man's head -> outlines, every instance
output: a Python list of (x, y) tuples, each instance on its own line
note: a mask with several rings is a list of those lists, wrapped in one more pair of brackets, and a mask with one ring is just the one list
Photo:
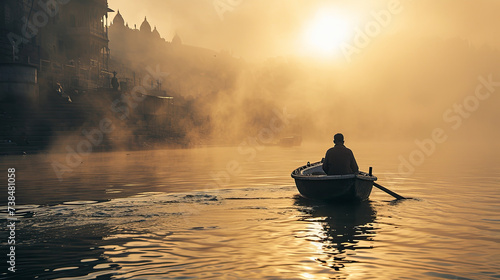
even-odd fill
[(343, 144), (344, 142), (344, 138), (343, 134), (339, 133), (338, 133), (334, 135), (334, 144)]

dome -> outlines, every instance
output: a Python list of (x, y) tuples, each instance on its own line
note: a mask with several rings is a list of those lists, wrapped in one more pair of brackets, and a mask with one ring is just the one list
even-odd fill
[(124, 26), (124, 22), (125, 23), (123, 18), (119, 11), (119, 9), (116, 15), (113, 20), (113, 25)]
[(179, 45), (183, 44), (182, 43), (182, 40), (181, 39), (178, 35), (177, 33), (176, 33), (172, 40), (172, 44)]
[(157, 29), (155, 25), (153, 32), (154, 37), (158, 37), (159, 39), (161, 37), (160, 34)]
[(145, 31), (150, 33), (151, 31), (151, 27), (146, 18), (145, 16), (144, 22), (143, 22), (140, 27), (140, 31), (143, 32)]

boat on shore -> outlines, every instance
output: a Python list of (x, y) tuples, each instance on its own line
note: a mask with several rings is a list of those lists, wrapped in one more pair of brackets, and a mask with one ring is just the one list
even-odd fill
[(294, 170), (291, 175), (295, 180), (296, 185), (299, 192), (303, 197), (310, 199), (328, 201), (363, 201), (368, 200), (370, 194), (377, 177), (364, 172), (360, 172), (356, 174), (340, 175), (327, 175), (322, 168), (322, 162), (309, 163)]

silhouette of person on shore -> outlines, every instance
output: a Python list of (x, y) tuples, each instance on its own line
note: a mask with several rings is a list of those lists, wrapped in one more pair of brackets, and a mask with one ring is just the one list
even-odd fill
[(117, 91), (119, 87), (119, 83), (117, 77), (116, 78), (117, 72), (115, 71), (114, 70), (113, 75), (114, 75), (112, 79), (111, 80), (111, 85), (114, 90)]
[(335, 146), (331, 148), (327, 151), (324, 159), (322, 168), (327, 175), (337, 175), (354, 174), (358, 173), (359, 169), (353, 153), (350, 149), (344, 146), (344, 136), (338, 132), (334, 137), (334, 142)]

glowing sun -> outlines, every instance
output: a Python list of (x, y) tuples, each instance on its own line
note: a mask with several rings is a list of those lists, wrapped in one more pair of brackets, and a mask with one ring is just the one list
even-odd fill
[(314, 17), (306, 26), (304, 30), (303, 40), (306, 48), (310, 52), (312, 52), (317, 55), (326, 56), (333, 55), (340, 47), (344, 43), (348, 43), (353, 31), (352, 25), (346, 17), (326, 9), (318, 11)]

